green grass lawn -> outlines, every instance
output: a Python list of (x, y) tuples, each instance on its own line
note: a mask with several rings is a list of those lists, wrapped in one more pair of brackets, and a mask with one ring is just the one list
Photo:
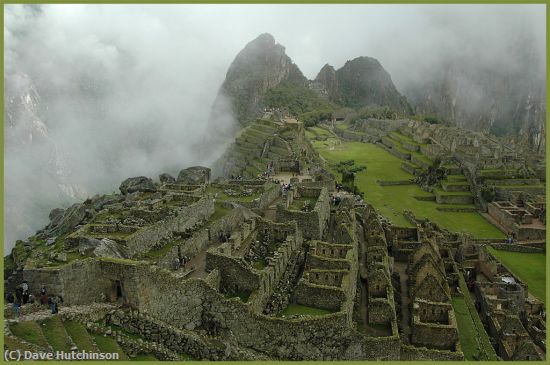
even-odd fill
[(92, 334), (92, 338), (93, 337), (100, 351), (104, 353), (119, 353), (119, 360), (128, 360), (128, 358), (122, 350), (116, 341), (116, 340), (109, 336), (104, 336), (100, 334)]
[(54, 316), (47, 319), (40, 323), (45, 337), (48, 342), (52, 347), (56, 351), (62, 351), (69, 352), (71, 348), (71, 343), (68, 337), (63, 324), (61, 320), (58, 316)]
[(323, 128), (317, 127), (311, 127), (306, 129), (312, 133), (320, 136), (333, 137), (333, 134), (329, 131)]
[(339, 141), (333, 138), (326, 141), (312, 141), (313, 145), (329, 163), (353, 159), (357, 165), (365, 165), (368, 170), (357, 173), (356, 183), (364, 194), (365, 200), (370, 203), (384, 215), (392, 220), (396, 225), (405, 226), (412, 226), (402, 215), (404, 209), (411, 210), (418, 218), (427, 218), (444, 228), (458, 232), (468, 232), (479, 238), (501, 238), (505, 235), (497, 228), (491, 224), (477, 212), (444, 212), (437, 210), (438, 203), (430, 201), (418, 201), (412, 197), (417, 196), (425, 196), (430, 194), (422, 190), (416, 185), (384, 186), (377, 185), (376, 180), (405, 180), (414, 177), (400, 168), (402, 160), (387, 152), (383, 149), (373, 144), (367, 143)]
[(22, 321), (10, 325), (10, 329), (13, 334), (14, 335), (24, 340), (37, 345), (44, 348), (49, 348), (48, 343), (43, 333), (42, 329), (40, 325), (34, 321)]
[(487, 247), (489, 251), (509, 269), (513, 273), (528, 285), (528, 291), (538, 299), (544, 302), (546, 301), (546, 255), (541, 253), (525, 253), (496, 250), (491, 247)]
[(129, 360), (136, 361), (158, 361), (158, 359), (152, 354), (146, 353), (148, 354), (139, 354)]
[(90, 351), (96, 351), (95, 347), (84, 325), (78, 322), (74, 321), (65, 321), (64, 323), (65, 329), (79, 350)]
[(288, 316), (292, 315), (315, 316), (319, 316), (328, 314), (333, 313), (329, 311), (322, 309), (291, 303), (278, 315)]

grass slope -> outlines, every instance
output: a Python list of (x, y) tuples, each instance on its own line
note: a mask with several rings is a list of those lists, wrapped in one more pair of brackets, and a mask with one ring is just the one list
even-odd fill
[(417, 196), (425, 196), (431, 194), (422, 190), (416, 185), (390, 186), (379, 186), (375, 180), (404, 180), (412, 178), (412, 175), (401, 169), (402, 160), (387, 152), (383, 149), (373, 144), (367, 143), (339, 141), (333, 138), (326, 141), (312, 141), (313, 145), (326, 160), (331, 163), (353, 159), (357, 165), (367, 165), (367, 170), (357, 174), (356, 183), (364, 194), (365, 200), (370, 203), (384, 215), (392, 220), (396, 225), (405, 226), (412, 226), (402, 215), (404, 209), (411, 210), (418, 218), (427, 218), (443, 227), (452, 231), (472, 233), (476, 238), (499, 238), (504, 237), (503, 233), (476, 212), (442, 212), (436, 209), (439, 204), (429, 201), (418, 201), (412, 197)]
[(22, 321), (10, 325), (10, 329), (13, 334), (14, 335), (24, 340), (37, 345), (44, 348), (49, 348), (48, 343), (39, 324), (34, 321)]
[(111, 337), (98, 334), (92, 334), (93, 337), (100, 351), (104, 353), (119, 353), (119, 360), (128, 360), (127, 356), (122, 350), (116, 341)]
[(79, 350), (90, 351), (97, 351), (91, 339), (91, 338), (84, 325), (78, 322), (74, 321), (65, 321), (64, 323), (65, 329)]
[(538, 299), (546, 303), (546, 258), (545, 254), (539, 253), (526, 253), (497, 250), (488, 246), (488, 250), (512, 272), (528, 285), (528, 291)]
[(58, 316), (54, 316), (47, 319), (40, 323), (41, 324), (44, 335), (45, 338), (55, 351), (62, 351), (69, 352), (71, 348), (71, 343), (68, 337), (63, 324), (61, 320)]

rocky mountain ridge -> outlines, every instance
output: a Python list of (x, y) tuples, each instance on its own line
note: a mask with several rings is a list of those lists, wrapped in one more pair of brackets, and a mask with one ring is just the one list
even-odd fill
[[(262, 99), (268, 91), (282, 84), (306, 88), (315, 91), (319, 96), (339, 105), (349, 107), (359, 107), (375, 105), (384, 106), (389, 106), (405, 113), (410, 113), (411, 109), (404, 96), (399, 93), (393, 83), (389, 74), (376, 59), (368, 57), (359, 57), (346, 63), (343, 67), (337, 70), (327, 64), (321, 70), (315, 80), (308, 80), (285, 52), (285, 48), (276, 42), (272, 35), (265, 33), (246, 45), (236, 57), (229, 68), (224, 82), (221, 87), (217, 100), (223, 95), (231, 100), (235, 117), (242, 124), (246, 125), (263, 111), (265, 104)], [(217, 110), (217, 101), (212, 109)]]

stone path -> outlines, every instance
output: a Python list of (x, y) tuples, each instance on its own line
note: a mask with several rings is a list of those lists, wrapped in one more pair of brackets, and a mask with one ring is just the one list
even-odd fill
[[(70, 316), (72, 314), (89, 314), (94, 313), (108, 309), (113, 309), (118, 307), (112, 304), (106, 303), (92, 303), (88, 305), (71, 306), (67, 306), (59, 305), (59, 313), (55, 315), (66, 315)], [(24, 313), (24, 305), (23, 308), (23, 321), (39, 321), (44, 320), (53, 316), (49, 308), (26, 315)], [(6, 322), (11, 323), (18, 321), (14, 319), (5, 319)]]

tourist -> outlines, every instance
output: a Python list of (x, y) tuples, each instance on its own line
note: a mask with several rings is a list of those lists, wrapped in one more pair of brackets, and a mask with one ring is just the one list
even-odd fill
[(22, 320), (23, 318), (21, 311), (22, 302), (23, 294), (23, 289), (19, 286), (16, 290), (14, 302), (13, 306), (14, 312), (14, 317), (18, 320)]
[(177, 257), (174, 261), (174, 269), (175, 271), (179, 270), (180, 266), (180, 261)]
[(41, 286), (43, 287), (40, 290), (40, 301), (41, 305), (47, 305), (48, 303), (48, 298), (47, 291), (45, 286)]
[(49, 302), (52, 314), (57, 314), (59, 310), (58, 307), (59, 303), (62, 303), (63, 301), (62, 297), (58, 296), (53, 296), (49, 298)]
[(27, 281), (23, 281), (22, 286), (21, 284), (22, 292), (22, 304), (24, 304), (28, 303), (29, 300), (28, 283)]

